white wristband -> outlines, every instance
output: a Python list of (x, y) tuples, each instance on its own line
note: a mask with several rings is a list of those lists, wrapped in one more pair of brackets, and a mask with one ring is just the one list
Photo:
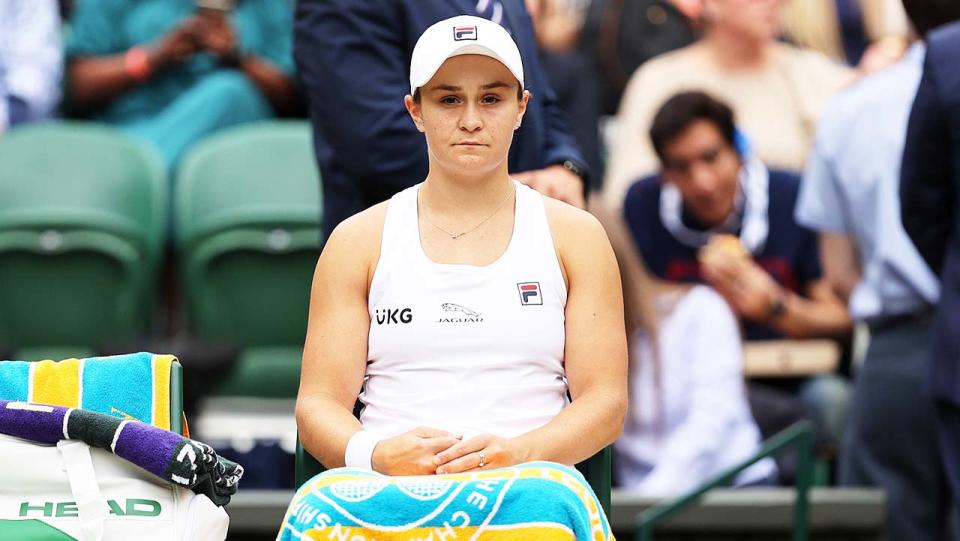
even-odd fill
[(348, 441), (345, 452), (345, 466), (348, 467), (372, 470), (372, 455), (376, 446), (379, 442), (380, 438), (370, 431), (360, 430), (353, 435)]

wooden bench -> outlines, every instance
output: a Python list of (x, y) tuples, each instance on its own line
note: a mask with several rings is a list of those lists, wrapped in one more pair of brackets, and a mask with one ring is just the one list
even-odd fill
[(762, 377), (796, 377), (835, 372), (839, 363), (841, 352), (839, 345), (835, 341), (822, 339), (793, 340), (785, 339), (744, 342), (744, 373), (747, 378)]

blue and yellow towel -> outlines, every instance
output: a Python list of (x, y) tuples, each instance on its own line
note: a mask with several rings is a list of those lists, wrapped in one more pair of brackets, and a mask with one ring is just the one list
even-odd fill
[(129, 420), (135, 420), (167, 430), (171, 429), (170, 394), (171, 363), (176, 359), (170, 355), (156, 355), (149, 353), (136, 354), (57, 361), (48, 360), (36, 362), (14, 361), (0, 361), (0, 399), (54, 405), (89, 410)]
[(327, 471), (311, 479), (299, 489), (289, 507), (278, 535), (278, 541), (343, 539), (376, 541), (429, 539), (440, 540), (466, 539), (489, 541), (507, 540), (554, 541), (587, 540), (605, 541), (613, 537), (599, 502), (582, 475), (572, 468), (549, 462), (532, 462), (514, 467), (473, 473), (437, 476), (391, 477), (365, 470), (342, 468)]

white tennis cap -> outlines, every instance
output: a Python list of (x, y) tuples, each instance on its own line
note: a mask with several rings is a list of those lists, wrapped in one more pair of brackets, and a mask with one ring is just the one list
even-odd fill
[(523, 68), (520, 53), (516, 44), (506, 30), (498, 24), (484, 18), (473, 16), (456, 16), (436, 23), (425, 30), (416, 43), (412, 55), (410, 69), (411, 95), (418, 88), (426, 84), (435, 74), (447, 59), (458, 55), (473, 54), (483, 55), (496, 59), (507, 67), (520, 83), (520, 87), (524, 88)]

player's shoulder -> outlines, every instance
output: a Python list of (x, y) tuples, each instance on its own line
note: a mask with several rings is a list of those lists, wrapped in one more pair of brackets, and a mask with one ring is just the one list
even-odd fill
[(613, 261), (613, 251), (607, 233), (599, 220), (589, 212), (548, 197), (544, 197), (544, 204), (548, 223), (556, 250), (563, 267), (569, 272), (579, 268), (594, 268), (603, 261)]
[(603, 229), (597, 218), (587, 211), (558, 200), (548, 197), (543, 197), (547, 219), (552, 233), (558, 242), (568, 238), (579, 238), (595, 236), (603, 236)]
[(384, 201), (355, 214), (338, 224), (327, 240), (324, 251), (332, 251), (335, 255), (376, 256), (379, 252), (389, 201)]

